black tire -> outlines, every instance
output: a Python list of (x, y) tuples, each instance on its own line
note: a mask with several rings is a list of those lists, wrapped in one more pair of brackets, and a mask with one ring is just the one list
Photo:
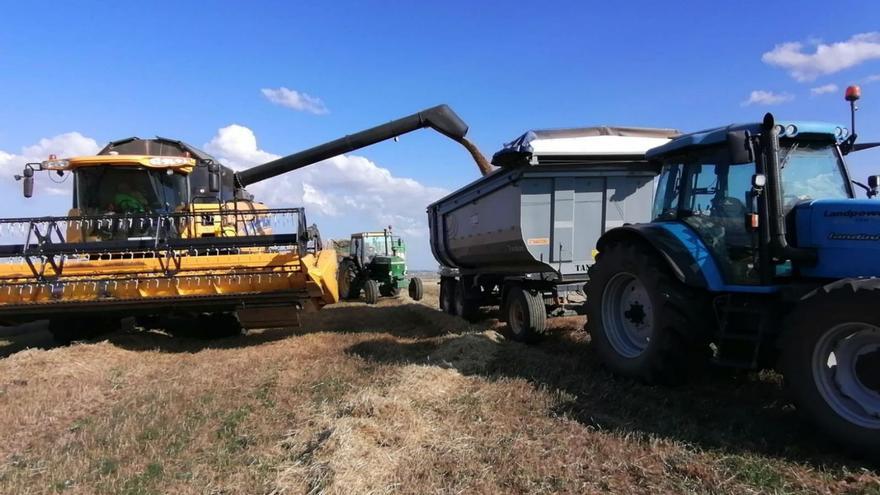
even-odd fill
[(81, 318), (64, 318), (50, 319), (48, 329), (57, 343), (65, 345), (69, 344), (75, 341), (93, 339), (105, 334), (118, 330), (121, 326), (120, 319), (111, 317), (98, 317), (88, 318), (85, 317)]
[[(880, 350), (875, 349), (880, 341), (880, 315), (876, 309), (880, 300), (880, 288), (876, 280), (869, 279), (851, 283), (845, 283), (827, 292), (821, 291), (801, 302), (787, 318), (781, 343), (782, 351), (780, 366), (788, 390), (800, 414), (817, 425), (834, 441), (844, 446), (880, 459), (880, 416), (867, 411), (880, 407)], [(874, 350), (855, 354), (856, 361), (840, 362), (855, 353), (842, 350), (842, 343), (853, 344), (858, 340), (866, 350), (874, 346)], [(834, 365), (830, 364), (826, 353), (831, 348), (834, 353)], [(859, 333), (848, 333), (860, 327), (866, 329)], [(859, 400), (868, 405), (868, 410), (859, 405)]]
[[(652, 248), (640, 243), (616, 243), (608, 245), (599, 255), (596, 262), (590, 269), (590, 281), (587, 286), (587, 321), (586, 326), (599, 359), (611, 370), (620, 375), (636, 378), (649, 383), (677, 384), (683, 382), (706, 366), (710, 355), (709, 340), (710, 330), (706, 312), (708, 296), (687, 287), (673, 276), (666, 263)], [(614, 295), (621, 293), (622, 300), (617, 304)], [(613, 321), (603, 321), (607, 317)]]
[(337, 279), (340, 299), (346, 300), (351, 299), (356, 299), (359, 295), (360, 290), (356, 286), (356, 268), (353, 262), (349, 259), (344, 259), (339, 267)]
[(370, 279), (365, 282), (364, 287), (364, 294), (365, 300), (367, 304), (375, 304), (378, 302), (380, 295), (379, 283), (375, 280)]
[(451, 315), (455, 315), (454, 298), (455, 298), (456, 280), (451, 277), (441, 277), (439, 302), (440, 308), (443, 312)]
[(507, 319), (507, 324), (512, 338), (518, 342), (529, 343), (535, 343), (541, 339), (546, 330), (546, 321), (547, 317), (546, 308), (541, 294), (519, 287), (510, 288), (507, 298), (507, 303), (504, 309)]
[(408, 289), (408, 293), (410, 298), (415, 301), (420, 301), (423, 297), (424, 294), (423, 283), (421, 279), (417, 277), (410, 278)]
[(459, 316), (469, 322), (476, 321), (479, 311), (479, 305), (477, 300), (470, 296), (469, 292), (471, 292), (467, 286), (465, 278), (460, 278), (457, 282), (455, 287), (453, 301), (455, 315)]

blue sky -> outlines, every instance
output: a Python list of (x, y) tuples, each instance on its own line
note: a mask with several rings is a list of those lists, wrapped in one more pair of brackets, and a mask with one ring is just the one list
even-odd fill
[[(1, 0), (4, 22), (0, 37), (0, 163), (3, 217), (29, 212), (63, 213), (69, 199), (46, 193), (25, 203), (10, 175), (20, 168), (19, 158), (54, 147), (89, 147), (80, 140), (71, 144), (68, 132), (99, 144), (130, 135), (173, 137), (218, 150), (244, 165), (271, 154), (285, 154), (443, 102), (450, 104), (471, 126), (471, 136), (487, 155), (526, 129), (607, 124), (659, 126), (693, 130), (734, 122), (758, 120), (768, 110), (783, 118), (848, 122), (842, 89), (853, 82), (863, 85), (859, 131), (864, 140), (880, 140), (880, 76), (880, 34), (880, 2), (681, 2), (454, 2), (246, 2), (60, 3), (49, 5)], [(427, 198), (461, 187), (479, 174), (460, 146), (427, 130), (355, 153), (356, 163), (340, 162), (277, 182), (264, 190), (275, 202), (303, 201), (325, 235), (342, 236), (353, 230), (378, 228), (388, 218), (415, 233), (422, 231)], [(367, 205), (330, 205), (347, 189), (359, 189), (355, 170), (389, 188), (380, 216)], [(316, 112), (273, 104), (261, 90), (285, 88), (320, 99)], [(413, 266), (426, 269), (435, 265), (423, 237), (414, 239)], [(880, 158), (877, 151), (850, 159), (856, 175), (863, 178)], [(759, 101), (746, 105), (754, 90)]]

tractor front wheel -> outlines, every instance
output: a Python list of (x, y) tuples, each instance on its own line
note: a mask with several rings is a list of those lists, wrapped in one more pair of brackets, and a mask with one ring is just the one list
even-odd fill
[(423, 297), (424, 292), (423, 288), (423, 284), (421, 279), (417, 277), (410, 278), (408, 289), (409, 297), (415, 301), (420, 301)]
[(365, 300), (367, 304), (375, 304), (378, 302), (380, 295), (380, 288), (378, 282), (371, 279), (366, 281), (364, 285), (364, 292)]
[(586, 327), (600, 360), (615, 373), (640, 379), (650, 383), (662, 383), (673, 384), (685, 381), (689, 374), (706, 364), (710, 351), (706, 337), (708, 332), (701, 314), (704, 309), (700, 296), (673, 277), (665, 263), (653, 250), (640, 244), (615, 243), (605, 247), (590, 270), (590, 281), (587, 288), (587, 302), (588, 316)]
[(839, 443), (871, 455), (880, 455), (880, 315), (876, 310), (880, 288), (862, 287), (847, 285), (827, 292), (821, 292), (801, 302), (788, 319), (782, 343), (781, 366), (785, 381), (799, 411)]

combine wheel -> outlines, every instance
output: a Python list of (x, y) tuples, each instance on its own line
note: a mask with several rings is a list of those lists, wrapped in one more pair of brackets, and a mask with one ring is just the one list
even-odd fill
[(366, 281), (364, 285), (364, 292), (365, 300), (367, 304), (377, 304), (380, 294), (380, 290), (378, 282), (371, 279)]
[(441, 311), (454, 316), (455, 312), (454, 302), (456, 285), (456, 280), (451, 277), (441, 277), (439, 301)]
[(354, 299), (358, 297), (359, 291), (356, 287), (356, 269), (354, 265), (350, 260), (346, 259), (341, 264), (338, 271), (338, 282), (339, 294), (341, 299)]
[(48, 330), (52, 334), (55, 341), (60, 344), (69, 344), (74, 341), (93, 339), (107, 333), (120, 329), (120, 320), (116, 318), (106, 317), (94, 317), (92, 318), (58, 318), (49, 320)]
[(590, 271), (590, 281), (587, 288), (588, 321), (586, 326), (599, 357), (612, 371), (621, 375), (638, 378), (650, 383), (680, 383), (707, 363), (709, 355), (707, 332), (702, 314), (706, 306), (699, 294), (689, 289), (673, 277), (665, 263), (653, 250), (639, 244), (617, 244), (606, 246)]
[(880, 288), (857, 288), (853, 285), (846, 285), (827, 292), (821, 292), (802, 302), (788, 318), (782, 344), (781, 368), (788, 388), (800, 412), (820, 427), (837, 442), (873, 456), (880, 456), (880, 315), (876, 310)]
[(415, 301), (420, 301), (423, 297), (424, 293), (422, 280), (418, 277), (414, 277), (410, 279), (408, 289), (409, 297)]
[(461, 277), (456, 284), (453, 297), (455, 314), (459, 316), (467, 321), (472, 322), (476, 320), (479, 310), (479, 306), (474, 299), (468, 297), (468, 289), (464, 277)]
[(508, 293), (506, 311), (507, 322), (513, 339), (520, 342), (529, 343), (534, 343), (540, 340), (546, 329), (546, 308), (540, 294), (521, 287), (512, 287)]

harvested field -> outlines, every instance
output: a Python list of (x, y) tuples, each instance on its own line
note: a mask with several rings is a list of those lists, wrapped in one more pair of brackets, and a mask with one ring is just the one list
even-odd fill
[(539, 346), (525, 346), (505, 340), (500, 323), (490, 317), (473, 326), (435, 310), (437, 284), (427, 283), (426, 304), (384, 299), (375, 307), (345, 302), (305, 318), (300, 329), (259, 332), (238, 338), (209, 341), (170, 338), (160, 333), (119, 332), (106, 340), (50, 349), (48, 335), (39, 328), (0, 330), (0, 437), (0, 493), (146, 494), (323, 493), (636, 493), (663, 492), (730, 493), (880, 493), (878, 466), (842, 454), (801, 421), (779, 392), (780, 382), (774, 374), (707, 375), (689, 388), (670, 389), (649, 387), (613, 377), (596, 364), (578, 318), (553, 319), (553, 333)]

